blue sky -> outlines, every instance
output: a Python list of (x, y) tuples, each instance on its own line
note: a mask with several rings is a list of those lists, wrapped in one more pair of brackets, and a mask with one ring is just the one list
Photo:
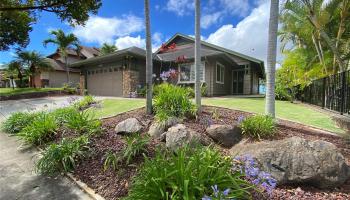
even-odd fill
[[(144, 25), (143, 0), (102, 0), (102, 6), (97, 15), (91, 15), (85, 26), (71, 27), (65, 22), (61, 22), (54, 14), (43, 12), (40, 17), (37, 23), (33, 26), (33, 30), (30, 34), (30, 43), (26, 49), (38, 51), (44, 55), (47, 55), (55, 51), (55, 46), (49, 44), (46, 49), (42, 44), (43, 40), (50, 37), (49, 30), (59, 29), (76, 34), (83, 45), (99, 47), (104, 42), (115, 44), (120, 49), (132, 46), (144, 47), (145, 40)], [(266, 61), (267, 38), (269, 7), (269, 1), (265, 0), (202, 0), (202, 4), (201, 8), (202, 12), (201, 34), (204, 40)], [(178, 32), (189, 35), (194, 35), (194, 5), (193, 0), (150, 0), (151, 25), (153, 50), (155, 49), (172, 36)], [(13, 59), (14, 52), (12, 50), (5, 52), (0, 52), (0, 64), (7, 63)]]

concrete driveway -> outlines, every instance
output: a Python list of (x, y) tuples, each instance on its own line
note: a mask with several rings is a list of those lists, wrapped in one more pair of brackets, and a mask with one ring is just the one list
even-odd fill
[[(37, 159), (38, 151), (34, 148), (27, 148), (21, 147), (21, 143), (17, 137), (12, 136), (12, 137), (4, 133), (0, 133), (0, 200), (85, 200), (89, 200), (93, 199), (77, 187), (73, 182), (66, 178), (61, 176), (55, 177), (49, 177), (36, 174), (34, 170), (34, 164)], [(0, 123), (13, 112), (19, 111), (32, 110), (54, 109), (66, 105), (73, 97), (49, 97), (47, 98), (30, 99), (11, 101), (4, 101), (0, 102)]]
[(82, 98), (80, 97), (82, 96), (61, 96), (57, 97), (50, 97), (40, 98), (26, 99), (18, 100), (0, 101), (0, 121), (4, 120), (7, 117), (12, 113), (14, 112), (21, 111), (44, 110), (53, 109), (61, 107), (68, 105), (69, 101), (71, 101)]

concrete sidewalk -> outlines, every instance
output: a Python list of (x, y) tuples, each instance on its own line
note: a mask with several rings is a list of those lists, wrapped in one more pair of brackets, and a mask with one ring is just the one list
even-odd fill
[[(20, 149), (21, 143), (17, 137), (11, 136), (0, 132), (0, 200), (93, 200), (70, 180), (65, 177), (60, 176), (53, 178), (36, 174), (34, 171), (34, 164), (37, 158), (38, 151), (34, 148), (28, 149)], [(66, 104), (70, 97), (47, 97), (49, 98), (30, 99), (11, 101), (4, 101), (0, 102), (0, 123), (12, 113), (18, 111), (52, 109), (64, 106)]]

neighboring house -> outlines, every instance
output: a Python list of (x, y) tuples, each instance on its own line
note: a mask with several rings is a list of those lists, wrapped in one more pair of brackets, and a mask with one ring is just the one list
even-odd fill
[[(34, 78), (35, 83), (36, 87), (62, 87), (66, 82), (67, 78), (66, 74), (66, 70), (64, 58), (60, 54), (58, 49), (56, 52), (48, 56), (47, 57), (48, 62), (51, 64), (52, 68), (51, 70), (43, 71), (39, 72)], [(99, 55), (99, 48), (93, 48), (82, 46), (80, 46), (79, 56), (75, 50), (69, 49), (67, 52), (67, 61), (69, 65), (75, 62), (95, 57)], [(78, 85), (80, 82), (80, 68), (69, 68), (70, 76), (70, 85)]]
[[(145, 50), (135, 47), (120, 50), (110, 54), (96, 57), (76, 62), (70, 67), (80, 69), (84, 78), (84, 87), (91, 95), (112, 96), (122, 96), (127, 97), (141, 87), (145, 86)], [(259, 94), (259, 79), (264, 78), (264, 65), (263, 61), (202, 41), (201, 52), (202, 67), (201, 73), (202, 81), (207, 87), (207, 96), (236, 95), (240, 95)], [(180, 34), (176, 34), (170, 39), (157, 51), (153, 55), (153, 71), (157, 83), (161, 72), (171, 69), (176, 69), (178, 72), (178, 77), (177, 84), (192, 86), (194, 85), (194, 38)]]

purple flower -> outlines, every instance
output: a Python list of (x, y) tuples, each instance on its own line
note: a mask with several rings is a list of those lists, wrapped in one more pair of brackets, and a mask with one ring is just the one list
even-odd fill
[(207, 196), (205, 196), (201, 199), (204, 200), (211, 200), (213, 199)]
[(225, 196), (227, 196), (229, 194), (230, 190), (229, 188), (225, 190), (221, 193)]
[(239, 116), (237, 120), (239, 124), (245, 120), (245, 117), (243, 116)]
[(213, 185), (215, 186), (211, 186), (212, 189), (214, 193), (215, 197), (217, 197), (219, 192), (217, 185)]

